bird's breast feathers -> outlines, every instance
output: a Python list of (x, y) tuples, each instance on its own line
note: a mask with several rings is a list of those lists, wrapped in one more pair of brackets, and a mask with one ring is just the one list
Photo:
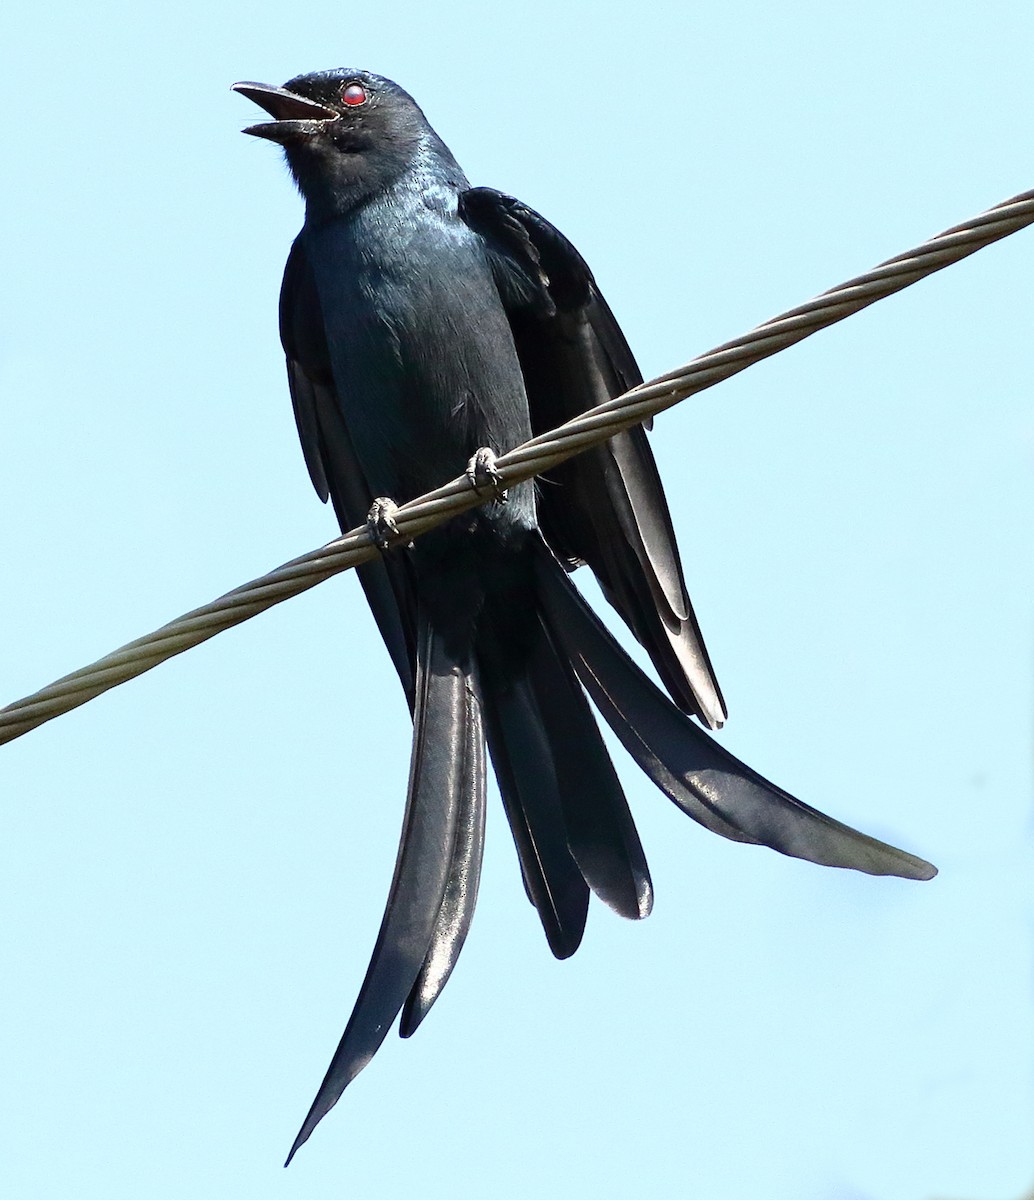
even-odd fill
[(430, 488), (459, 473), (474, 450), (485, 444), (500, 452), (531, 436), (524, 384), (511, 333), (480, 238), (461, 221), (454, 205), (412, 204), (390, 194), (343, 219), (327, 223), (306, 233), (307, 247), (320, 298), (337, 390), (360, 457), (387, 486)]

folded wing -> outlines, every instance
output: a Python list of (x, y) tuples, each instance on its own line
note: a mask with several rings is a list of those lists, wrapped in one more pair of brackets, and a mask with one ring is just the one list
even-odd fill
[[(539, 488), (539, 519), (549, 545), (569, 569), (586, 562), (596, 575), (605, 594), (649, 654), (666, 688), (680, 707), (714, 729), (723, 723), (727, 712), (687, 592), (666, 501), (644, 428), (637, 427), (561, 465), (544, 477)], [(511, 326), (526, 385), (534, 433), (542, 433), (639, 384), (643, 379), (620, 329), (584, 261), (570, 242), (542, 217), (518, 201), (490, 188), (468, 189), (460, 198), (460, 213), (469, 226), (482, 237)]]

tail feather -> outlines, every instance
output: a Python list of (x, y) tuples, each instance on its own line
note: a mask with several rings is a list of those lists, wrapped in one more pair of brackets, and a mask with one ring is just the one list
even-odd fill
[(549, 622), (571, 659), (575, 670), (597, 707), (628, 751), (650, 777), (683, 811), (711, 830), (733, 840), (763, 844), (782, 853), (824, 865), (851, 868), (871, 874), (928, 880), (937, 870), (926, 861), (859, 832), (811, 808), (768, 781), (719, 746), (680, 712), (648, 679), (618, 645), (574, 587), (544, 545), (537, 556), (540, 593)]
[(555, 771), (570, 851), (590, 889), (618, 914), (630, 919), (644, 919), (652, 910), (653, 892), (648, 865), (627, 801), (583, 690), (564, 654), (560, 653), (547, 627), (542, 624), (529, 661), (529, 676), (538, 714), (545, 731)]
[(515, 841), (525, 885), (541, 921), (550, 949), (557, 958), (568, 958), (578, 949), (584, 931), (589, 897), (588, 888), (568, 847), (558, 782), (545, 729), (538, 715), (533, 691), (527, 677), (494, 685), (491, 671), (483, 662), (481, 673), (488, 743), (506, 814)]
[[(476, 704), (469, 689), (470, 664), (454, 661), (425, 618), (419, 618), (414, 733), (408, 797), (398, 857), (381, 928), (360, 993), (335, 1055), (287, 1159), (288, 1163), (349, 1084), (375, 1054), (400, 1009), (412, 998), (412, 1017), (422, 1016), (437, 994), (458, 954), (473, 907), (479, 871), (485, 778), (483, 750), (473, 748), (480, 735)], [(463, 746), (466, 753), (456, 754), (455, 746)]]
[(650, 914), (653, 895), (648, 866), (627, 802), (581, 685), (540, 612), (514, 661), (511, 640), (491, 621), (482, 627), (479, 645), (479, 666), (492, 758), (517, 847), (526, 889), (538, 912), (554, 955), (564, 958), (576, 950), (584, 930), (589, 888), (620, 915), (636, 920)]
[(479, 885), (485, 833), (485, 743), (479, 699), (468, 685), (466, 696), (466, 718), (459, 730), (456, 748), (461, 773), (456, 833), (445, 892), (437, 918), (431, 945), (402, 1012), (399, 1035), (407, 1038), (414, 1033), (448, 981), (464, 943), (473, 917)]

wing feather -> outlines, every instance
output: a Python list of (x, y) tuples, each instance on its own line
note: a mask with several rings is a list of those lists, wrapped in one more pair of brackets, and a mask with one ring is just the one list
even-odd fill
[[(713, 728), (722, 725), (727, 712), (687, 591), (667, 505), (643, 427), (617, 435), (610, 442), (568, 461), (544, 478), (538, 494), (540, 524), (552, 549), (570, 568), (586, 562), (596, 575), (607, 598), (647, 650), (675, 703)], [(617, 322), (577, 249), (540, 215), (510, 196), (480, 187), (461, 194), (460, 214), (483, 240), (510, 324), (525, 380), (534, 433), (541, 433), (638, 384), (643, 379)]]

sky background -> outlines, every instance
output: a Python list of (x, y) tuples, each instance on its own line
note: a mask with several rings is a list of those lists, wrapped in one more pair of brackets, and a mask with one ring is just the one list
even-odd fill
[[(826, 870), (716, 838), (691, 823), (616, 753), (654, 874), (655, 915), (636, 926), (594, 904), (579, 955), (556, 964), (522, 892), (510, 836), (494, 799), (480, 905), (465, 953), (444, 996), (412, 1042), (391, 1038), (285, 1173), (280, 1165), (334, 1050), (367, 965), (394, 862), (410, 751), (407, 708), (353, 578), (335, 579), (0, 750), (0, 1193), (8, 1200), (532, 1196), (814, 1200), (1016, 1200), (1034, 1185), (1034, 1038), (1032, 1034), (1034, 630), (1034, 425), (1030, 289), (1034, 232), (1020, 233), (661, 416), (653, 434), (693, 597), (732, 714), (721, 743), (810, 804), (934, 860), (942, 874), (925, 885)], [(5, 103), (0, 265), (0, 703), (14, 699), (334, 535), (333, 517), (312, 494), (296, 441), (275, 325), (280, 274), (302, 212), (276, 148), (238, 133), (257, 112), (228, 86), (345, 64), (394, 77), (415, 96), (474, 182), (516, 193), (561, 227), (587, 258), (650, 377), (1034, 184), (1030, 116), (1034, 8), (1017, 3), (600, 4), (529, 0), (519, 5), (181, 3), (167, 8), (61, 2), (7, 10), (0, 31)]]

